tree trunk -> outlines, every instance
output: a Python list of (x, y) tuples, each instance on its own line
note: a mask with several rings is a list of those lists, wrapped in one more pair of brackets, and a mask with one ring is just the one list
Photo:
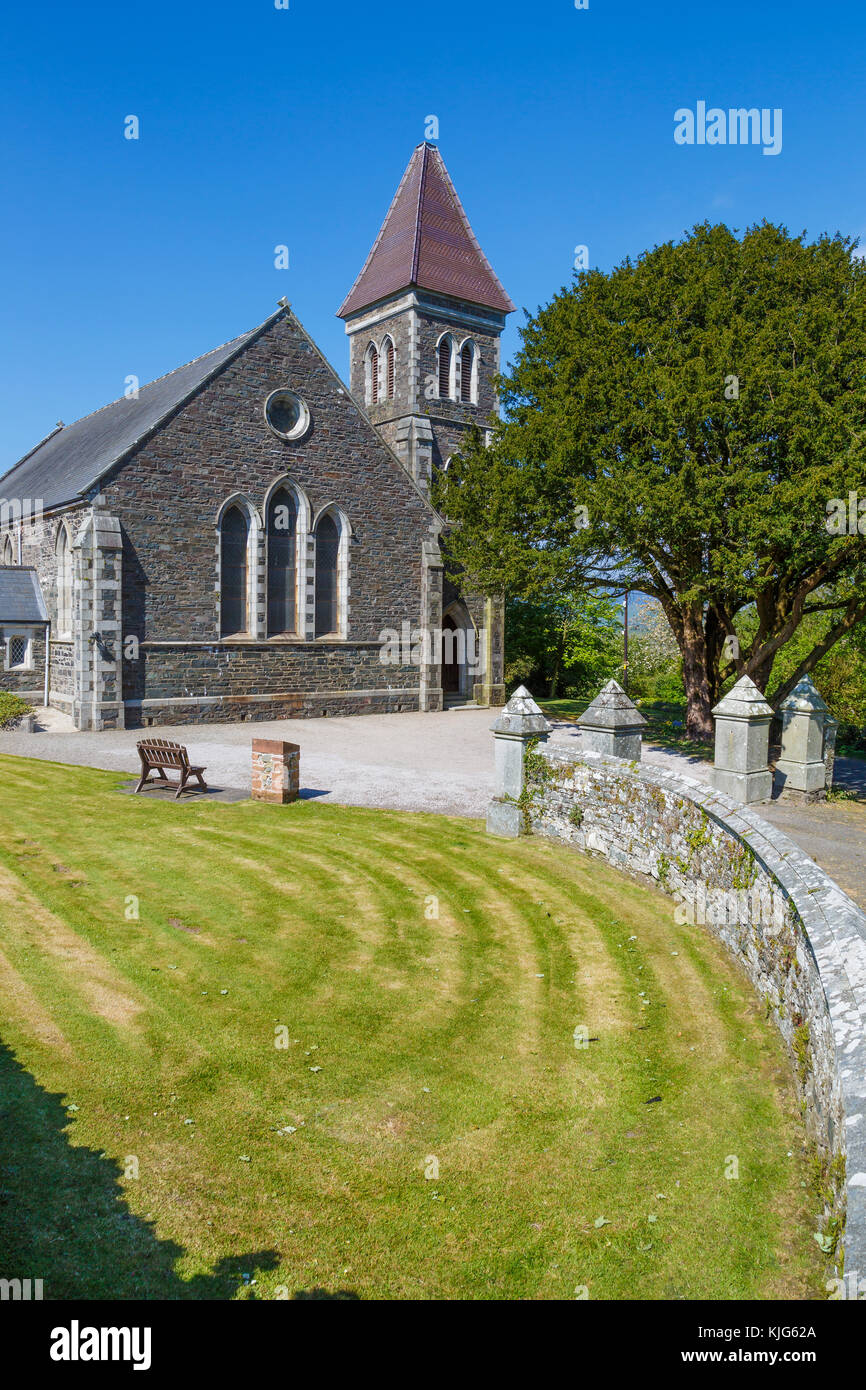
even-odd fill
[(553, 672), (551, 677), (549, 699), (553, 700), (557, 698), (559, 683), (561, 672), (565, 640), (565, 635), (563, 630), (559, 630)]
[(769, 659), (749, 672), (750, 677), (762, 694), (766, 693), (767, 686), (769, 682), (774, 662), (774, 658)]
[(703, 628), (701, 606), (686, 607), (683, 613), (683, 635), (682, 642), (683, 678), (687, 701), (686, 722), (686, 732), (688, 737), (697, 741), (712, 742), (714, 735), (714, 723), (711, 711), (713, 702), (707, 671), (705, 638)]

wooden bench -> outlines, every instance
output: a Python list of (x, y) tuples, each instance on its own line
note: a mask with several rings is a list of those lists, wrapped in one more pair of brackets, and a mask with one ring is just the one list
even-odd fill
[(159, 739), (149, 739), (138, 742), (137, 748), (141, 762), (141, 777), (135, 791), (137, 795), (149, 781), (151, 772), (156, 772), (161, 780), (171, 786), (176, 785), (166, 777), (166, 769), (177, 769), (180, 775), (175, 799), (179, 799), (191, 778), (196, 778), (202, 791), (208, 790), (203, 777), (205, 767), (195, 767), (190, 765), (186, 748), (179, 744)]

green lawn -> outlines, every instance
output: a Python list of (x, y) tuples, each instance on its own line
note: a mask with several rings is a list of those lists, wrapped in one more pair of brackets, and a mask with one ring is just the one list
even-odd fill
[[(155, 803), (118, 794), (118, 775), (0, 757), (0, 1277), (43, 1277), (46, 1297), (172, 1298), (293, 1297), (573, 1298), (582, 1285), (592, 1298), (638, 1299), (816, 1297), (821, 1279), (803, 1134), (781, 1045), (722, 949), (700, 929), (676, 925), (669, 900), (566, 848), (534, 839), (509, 844), (486, 837), (479, 822), (303, 803), (290, 806)], [(588, 1047), (574, 1045), (578, 1027), (588, 1028)]]

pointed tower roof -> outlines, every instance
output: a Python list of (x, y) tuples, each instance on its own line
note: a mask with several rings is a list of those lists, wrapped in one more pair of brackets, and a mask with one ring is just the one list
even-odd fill
[(424, 141), (415, 150), (366, 263), (337, 315), (343, 319), (401, 290), (416, 287), (488, 307), (507, 314), (515, 309), (479, 246), (438, 149)]

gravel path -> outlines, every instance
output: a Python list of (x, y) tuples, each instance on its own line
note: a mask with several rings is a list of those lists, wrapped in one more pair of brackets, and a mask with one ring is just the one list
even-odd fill
[[(403, 714), (213, 725), (160, 726), (153, 734), (185, 744), (192, 762), (206, 766), (209, 786), (249, 790), (251, 781), (251, 739), (280, 739), (300, 744), (301, 783), (304, 794), (345, 804), (483, 817), (493, 788), (492, 736), (489, 731), (494, 714), (486, 709), (462, 708), (438, 714)], [(143, 736), (141, 731), (78, 732), (71, 728), (71, 722), (49, 711), (43, 733), (0, 733), (0, 752), (133, 773), (139, 768), (135, 742)]]
[[(402, 714), (201, 726), (159, 727), (157, 734), (186, 744), (193, 762), (206, 765), (210, 786), (247, 793), (250, 786), (250, 745), (253, 737), (283, 739), (300, 744), (302, 795), (346, 804), (482, 818), (493, 789), (493, 751), (490, 727), (496, 712), (469, 707), (436, 714)], [(754, 809), (785, 831), (866, 909), (866, 804), (843, 802), (803, 805), (775, 802)], [(43, 733), (0, 733), (0, 752), (71, 764), (135, 773), (138, 765), (135, 747), (140, 731), (85, 733), (72, 730), (71, 721), (54, 711), (42, 711)], [(707, 782), (710, 763), (651, 744), (643, 747), (643, 760)], [(838, 758), (836, 765), (837, 783), (866, 795), (866, 761)], [(550, 739), (557, 743), (581, 742), (573, 723), (556, 723)]]

